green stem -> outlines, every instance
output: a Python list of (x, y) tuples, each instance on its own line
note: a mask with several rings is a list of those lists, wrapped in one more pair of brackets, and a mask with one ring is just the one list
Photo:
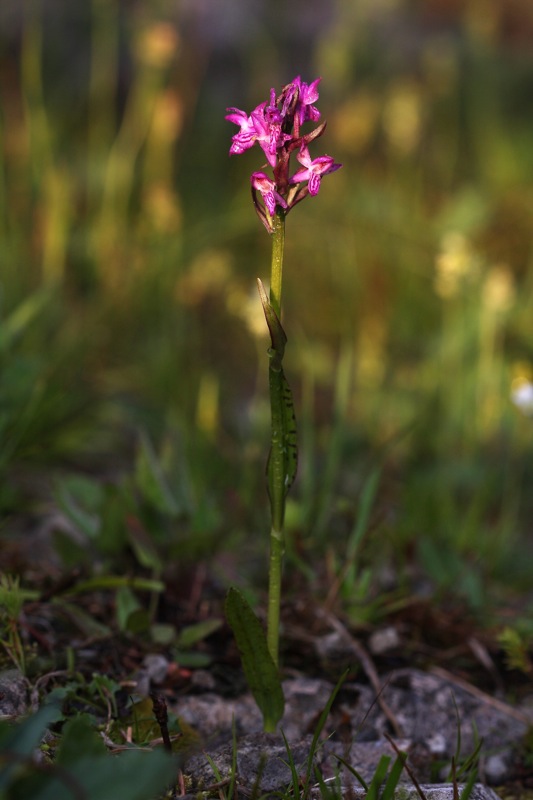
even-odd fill
[(282, 282), (285, 229), (285, 214), (282, 210), (278, 210), (273, 217), (272, 248), (271, 274), (270, 285), (270, 302), (276, 314), (281, 322), (281, 304)]
[(274, 662), (278, 667), (279, 655), (279, 631), (282, 567), (284, 551), (284, 523), (286, 488), (285, 479), (287, 475), (282, 427), (281, 423), (282, 415), (281, 405), (283, 401), (281, 364), (276, 370), (271, 357), (269, 371), (270, 397), (272, 418), (271, 445), (268, 473), (271, 511), (268, 611), (267, 616), (267, 638), (268, 648)]
[(267, 625), (267, 646), (274, 663), (278, 668), (279, 664), (279, 632), (282, 566), (284, 551), (284, 530), (278, 531), (272, 525), (270, 537), (269, 593), (268, 600)]
[[(267, 624), (267, 642), (269, 651), (276, 666), (279, 662), (279, 631), (282, 565), (284, 552), (284, 518), (286, 489), (285, 482), (285, 461), (283, 432), (280, 426), (283, 391), (281, 365), (282, 352), (275, 357), (271, 354), (269, 369), (269, 381), (272, 425), (271, 436), (271, 448), (269, 468), (269, 482), (272, 522), (270, 540), (269, 586)], [(284, 211), (278, 210), (273, 220), (271, 273), (270, 288), (270, 303), (278, 318), (281, 319), (281, 304), (285, 219)]]

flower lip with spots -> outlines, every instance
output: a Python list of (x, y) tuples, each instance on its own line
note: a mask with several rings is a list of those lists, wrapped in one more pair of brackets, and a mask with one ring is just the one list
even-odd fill
[[(241, 128), (233, 137), (229, 155), (240, 155), (257, 143), (263, 151), (267, 161), (273, 172), (273, 179), (262, 171), (255, 171), (251, 177), (252, 197), (257, 214), (268, 231), (272, 233), (272, 218), (278, 208), (286, 214), (307, 195), (317, 196), (323, 176), (336, 171), (342, 166), (329, 156), (325, 155), (312, 159), (308, 149), (310, 143), (321, 136), (325, 132), (326, 122), (322, 123), (309, 132), (301, 135), (300, 128), (308, 121), (317, 122), (321, 115), (315, 104), (319, 97), (318, 86), (322, 78), (317, 78), (308, 85), (298, 75), (293, 81), (285, 86), (279, 96), (271, 88), (269, 100), (258, 105), (249, 115), (244, 111), (233, 107), (227, 109), (226, 119)], [(295, 152), (302, 167), (290, 178), (290, 157)]]
[(308, 181), (309, 195), (314, 196), (318, 193), (322, 176), (337, 171), (342, 165), (339, 163), (335, 163), (332, 157), (325, 155), (312, 160), (307, 147), (303, 144), (297, 157), (298, 161), (303, 165), (303, 169), (298, 170), (290, 179), (291, 184)]
[(279, 193), (276, 188), (276, 183), (263, 172), (254, 172), (251, 177), (251, 181), (253, 189), (257, 190), (261, 195), (270, 215), (274, 216), (276, 205), (279, 205), (287, 209), (287, 202)]

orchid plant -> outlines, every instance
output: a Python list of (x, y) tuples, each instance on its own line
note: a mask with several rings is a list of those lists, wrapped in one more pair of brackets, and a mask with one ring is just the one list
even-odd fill
[[(260, 637), (261, 628), (236, 590), (230, 590), (226, 606), (230, 623), (234, 630), (248, 680), (261, 708), (256, 691), (264, 689), (265, 677), (262, 672), (271, 663), (277, 675), (279, 659), (279, 632), (282, 566), (284, 547), (284, 519), (287, 494), (296, 476), (297, 464), (296, 428), (293, 398), (282, 367), (287, 338), (281, 323), (281, 305), (285, 227), (285, 219), (292, 208), (308, 196), (317, 196), (322, 177), (339, 169), (341, 165), (328, 155), (312, 158), (308, 147), (324, 133), (327, 122), (323, 122), (304, 134), (301, 129), (307, 122), (318, 123), (321, 115), (317, 107), (319, 78), (308, 85), (298, 76), (277, 95), (275, 89), (270, 90), (270, 99), (257, 106), (250, 114), (236, 108), (229, 108), (226, 119), (241, 128), (232, 138), (230, 155), (238, 155), (258, 144), (266, 159), (266, 165), (251, 174), (251, 194), (256, 213), (272, 239), (272, 252), (269, 297), (262, 282), (258, 277), (259, 293), (271, 339), (269, 351), (269, 383), (271, 414), (271, 444), (267, 467), (267, 478), (271, 512), (269, 583), (266, 648), (262, 656), (262, 645), (254, 639), (254, 646), (249, 648), (251, 628), (255, 637)], [(274, 727), (281, 714), (278, 710), (267, 715), (262, 707), (266, 729)], [(293, 154), (300, 165), (291, 176), (291, 159)], [(272, 692), (268, 689), (266, 701), (271, 704)], [(263, 170), (271, 168), (271, 175)]]

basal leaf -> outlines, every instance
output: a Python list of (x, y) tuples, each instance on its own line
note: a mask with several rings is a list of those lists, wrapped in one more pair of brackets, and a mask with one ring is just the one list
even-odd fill
[(246, 679), (255, 700), (263, 716), (265, 731), (274, 731), (284, 712), (284, 698), (278, 671), (268, 649), (266, 636), (261, 624), (242, 593), (232, 586), (228, 592), (225, 606), (227, 620), (233, 632), (241, 658)]

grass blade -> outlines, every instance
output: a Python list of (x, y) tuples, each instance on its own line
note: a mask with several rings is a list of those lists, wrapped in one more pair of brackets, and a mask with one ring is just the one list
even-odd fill
[(379, 789), (385, 779), (389, 765), (391, 760), (390, 756), (382, 755), (379, 761), (374, 774), (370, 783), (366, 797), (366, 800), (378, 800), (379, 794)]
[(407, 757), (407, 753), (400, 752), (397, 756), (388, 777), (384, 788), (382, 792), (380, 800), (393, 800), (394, 794), (398, 785), (404, 766)]
[(313, 767), (313, 760), (317, 749), (318, 741), (326, 722), (335, 699), (342, 685), (346, 679), (350, 671), (348, 667), (341, 676), (331, 694), (320, 716), (312, 739), (310, 751), (305, 782), (305, 789), (309, 787), (311, 775)]

